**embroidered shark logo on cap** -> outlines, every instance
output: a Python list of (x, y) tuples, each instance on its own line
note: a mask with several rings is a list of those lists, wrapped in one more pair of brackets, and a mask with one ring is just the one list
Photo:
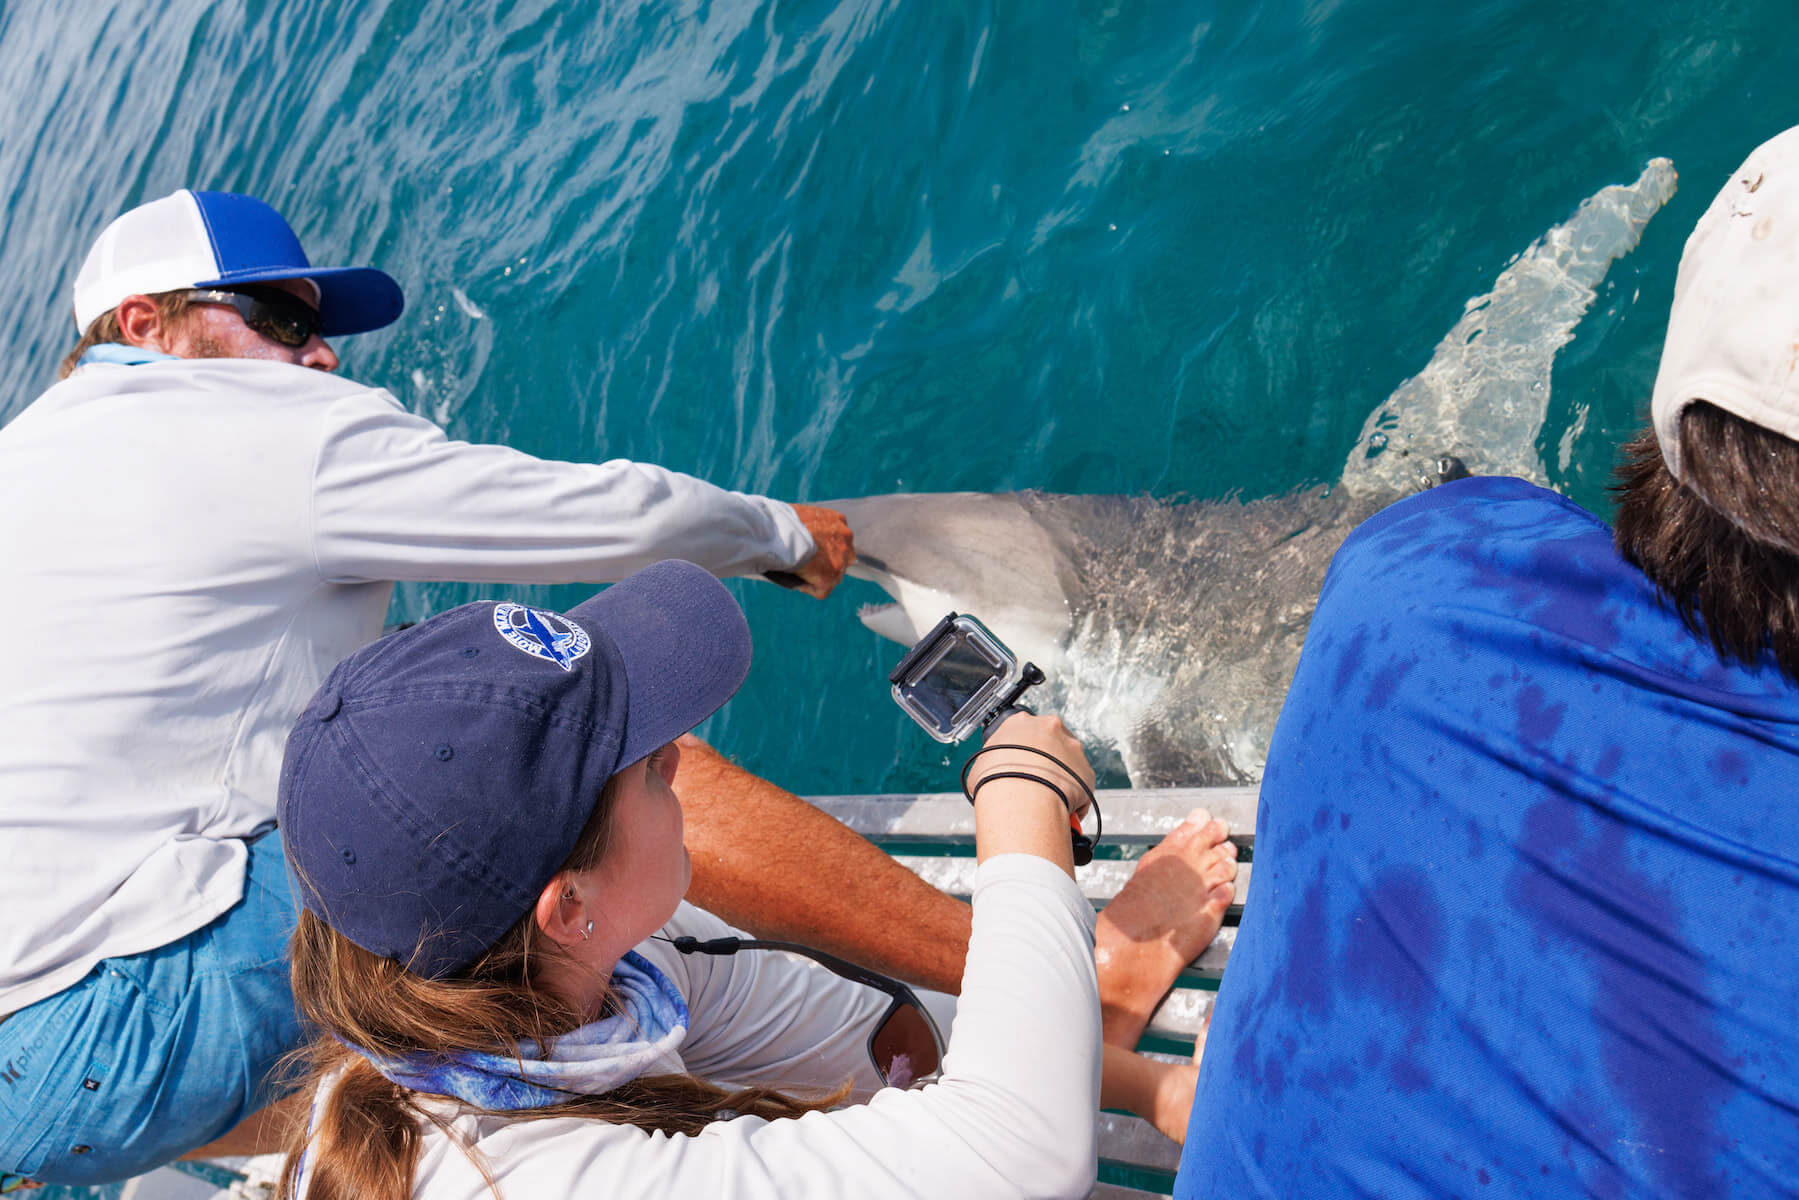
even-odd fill
[(588, 653), (592, 643), (586, 631), (566, 617), (514, 603), (495, 604), (493, 620), (496, 629), (515, 649), (554, 663), (565, 671), (572, 671), (574, 662)]

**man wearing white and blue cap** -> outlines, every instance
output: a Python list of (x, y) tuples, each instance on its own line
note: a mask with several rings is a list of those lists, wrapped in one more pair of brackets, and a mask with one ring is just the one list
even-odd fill
[(282, 953), (294, 912), (272, 823), (283, 740), (296, 714), (336, 661), (379, 635), (394, 580), (607, 582), (664, 558), (688, 558), (720, 576), (794, 572), (814, 595), (830, 591), (854, 553), (839, 515), (726, 490), (643, 463), (549, 463), (502, 446), (457, 443), (385, 392), (331, 375), (338, 359), (325, 339), (387, 326), (404, 308), (399, 284), (375, 268), (313, 266), (282, 216), (251, 196), (183, 190), (125, 213), (100, 234), (75, 280), (74, 313), (83, 336), (60, 381), (0, 433), (0, 729), (0, 913), (0, 1171), (70, 1182), (125, 1177), (216, 1137), (270, 1100), (264, 1075), (298, 1041)]
[(301, 351), (302, 364), (333, 369), (337, 360), (322, 343), (311, 340), (370, 331), (392, 323), (405, 306), (400, 285), (383, 271), (365, 267), (314, 268), (295, 234), (278, 212), (251, 196), (182, 190), (123, 214), (104, 230), (83, 263), (74, 286), (75, 321), (84, 334), (132, 298), (176, 293), (206, 304), (236, 306), (238, 297), (255, 297), (271, 289), (294, 295), (301, 303), (287, 312), (299, 324), (275, 329), (253, 325), (246, 305), (238, 308), (248, 327), (289, 350)]

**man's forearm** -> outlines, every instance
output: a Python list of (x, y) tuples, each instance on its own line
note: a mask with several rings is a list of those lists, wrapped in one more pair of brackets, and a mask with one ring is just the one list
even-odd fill
[(686, 843), (694, 865), (688, 899), (731, 923), (760, 936), (803, 942), (935, 991), (958, 993), (971, 927), (970, 906), (930, 886), (845, 825), (783, 789), (731, 763), (698, 739), (686, 738), (675, 786), (686, 820)]

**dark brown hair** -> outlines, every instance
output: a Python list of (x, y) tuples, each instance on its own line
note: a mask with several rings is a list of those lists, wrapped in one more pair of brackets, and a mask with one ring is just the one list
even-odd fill
[[(428, 980), (353, 943), (304, 910), (291, 943), (294, 1000), (302, 1016), (325, 1034), (290, 1059), (289, 1069), (305, 1072), (304, 1090), (315, 1096), (321, 1081), (333, 1076), (327, 1100), (313, 1120), (313, 1128), (293, 1130), (279, 1195), (288, 1200), (296, 1194), (302, 1155), (308, 1156), (308, 1200), (405, 1200), (412, 1195), (423, 1119), (447, 1130), (445, 1119), (421, 1106), (417, 1094), (388, 1080), (346, 1042), (386, 1056), (478, 1050), (517, 1058), (523, 1038), (546, 1046), (587, 1018), (562, 998), (532, 985), (532, 961), (561, 951), (539, 931), (530, 912), (474, 964), (446, 980)], [(693, 1134), (729, 1113), (776, 1119), (834, 1106), (847, 1095), (848, 1085), (831, 1095), (804, 1100), (761, 1088), (727, 1091), (689, 1075), (644, 1077), (608, 1093), (505, 1115), (521, 1120), (576, 1116), (674, 1134)], [(608, 784), (560, 873), (586, 871), (603, 860), (609, 838), (613, 788)], [(479, 1159), (473, 1159), (497, 1197), (499, 1189)]]
[[(104, 313), (91, 322), (79, 342), (61, 361), (57, 375), (58, 379), (66, 379), (74, 370), (85, 353), (97, 345), (111, 343), (124, 344), (125, 340), (114, 308)], [(158, 293), (149, 297), (155, 302), (163, 323), (172, 327), (181, 323), (192, 302), (184, 291)]]
[(1770, 651), (1783, 674), (1799, 683), (1799, 517), (1799, 443), (1755, 425), (1707, 402), (1693, 402), (1681, 413), (1679, 432), (1686, 482), (1677, 481), (1665, 465), (1654, 430), (1649, 428), (1627, 445), (1612, 488), (1619, 498), (1615, 536), (1619, 551), (1668, 595), (1687, 627), (1710, 642), (1722, 658), (1751, 664)]

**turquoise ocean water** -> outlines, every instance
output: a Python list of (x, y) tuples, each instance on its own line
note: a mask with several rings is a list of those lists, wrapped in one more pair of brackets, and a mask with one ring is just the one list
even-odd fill
[[(401, 278), (411, 307), (397, 327), (342, 343), (345, 368), (463, 436), (571, 459), (630, 456), (787, 499), (948, 488), (1257, 497), (1332, 478), (1369, 410), (1426, 362), (1433, 345), (1514, 254), (1605, 183), (1629, 181), (1652, 155), (1672, 157), (1684, 183), (1559, 357), (1544, 451), (1557, 486), (1602, 512), (1614, 444), (1633, 427), (1650, 384), (1679, 248), (1704, 202), (1753, 145), (1799, 118), (1799, 29), (1789, 0), (1658, 0), (1627, 5), (1480, 0), (1436, 7), (1386, 0), (1297, 3), (477, 3), (430, 0), (119, 4), (0, 0), (0, 274), (10, 369), (0, 388), (0, 420), (29, 404), (74, 336), (67, 291), (85, 245), (120, 209), (187, 184), (259, 193), (287, 211), (319, 261), (375, 261)], [(803, 792), (949, 787), (944, 754), (906, 724), (885, 698), (884, 672), (897, 654), (853, 617), (877, 589), (853, 583), (823, 605), (763, 584), (739, 584), (760, 652), (744, 697), (707, 729), (720, 745)], [(394, 615), (412, 618), (479, 594), (439, 585), (402, 587)], [(572, 603), (579, 589), (542, 589), (539, 602)]]
[[(29, 404), (74, 336), (67, 291), (84, 248), (112, 214), (184, 184), (255, 192), (283, 207), (318, 261), (375, 261), (403, 281), (411, 307), (397, 327), (341, 343), (345, 369), (464, 436), (572, 459), (630, 456), (790, 500), (908, 490), (1048, 490), (1204, 497), (1265, 495), (1333, 477), (1368, 412), (1407, 376), (1508, 259), (1603, 184), (1630, 180), (1650, 156), (1672, 157), (1684, 183), (1559, 358), (1544, 449), (1556, 485), (1601, 512), (1612, 451), (1647, 397), (1680, 244), (1705, 201), (1752, 145), (1799, 118), (1799, 24), (1783, 0), (1574, 5), (1498, 0), (1431, 8), (1389, 0), (1299, 3), (538, 3), (394, 2), (83, 4), (6, 0), (0, 6), (0, 276), (9, 299), (0, 326), (13, 366), (0, 386), (0, 420)], [(741, 583), (760, 653), (745, 695), (706, 730), (724, 748), (803, 792), (945, 788), (944, 755), (891, 708), (883, 678), (897, 652), (854, 620), (878, 589), (851, 583), (826, 603)], [(394, 615), (413, 618), (481, 594), (460, 586), (403, 586)], [(573, 603), (580, 589), (542, 589), (540, 602)]]
[[(631, 456), (791, 500), (907, 490), (1049, 490), (1184, 497), (1263, 496), (1332, 478), (1368, 412), (1404, 379), (1513, 255), (1605, 183), (1629, 181), (1652, 155), (1672, 157), (1684, 187), (1608, 281), (1557, 367), (1542, 448), (1556, 486), (1600, 512), (1615, 443), (1634, 428), (1650, 386), (1681, 242), (1709, 196), (1753, 145), (1799, 119), (1799, 29), (1790, 0), (1678, 0), (1573, 5), (1542, 0), (1084, 3), (478, 3), (438, 0), (120, 4), (0, 0), (0, 338), (13, 365), (0, 385), (0, 421), (29, 404), (74, 336), (68, 291), (84, 247), (118, 210), (185, 185), (256, 192), (285, 209), (318, 261), (374, 261), (400, 277), (411, 307), (397, 327), (340, 344), (346, 369), (463, 436), (573, 460)], [(876, 589), (853, 583), (825, 603), (744, 582), (760, 658), (743, 696), (706, 730), (726, 750), (802, 792), (949, 788), (948, 759), (890, 707), (883, 676), (897, 654), (853, 618)], [(411, 619), (482, 593), (438, 584), (400, 589), (394, 616)], [(541, 589), (539, 603), (572, 604), (580, 589)]]

